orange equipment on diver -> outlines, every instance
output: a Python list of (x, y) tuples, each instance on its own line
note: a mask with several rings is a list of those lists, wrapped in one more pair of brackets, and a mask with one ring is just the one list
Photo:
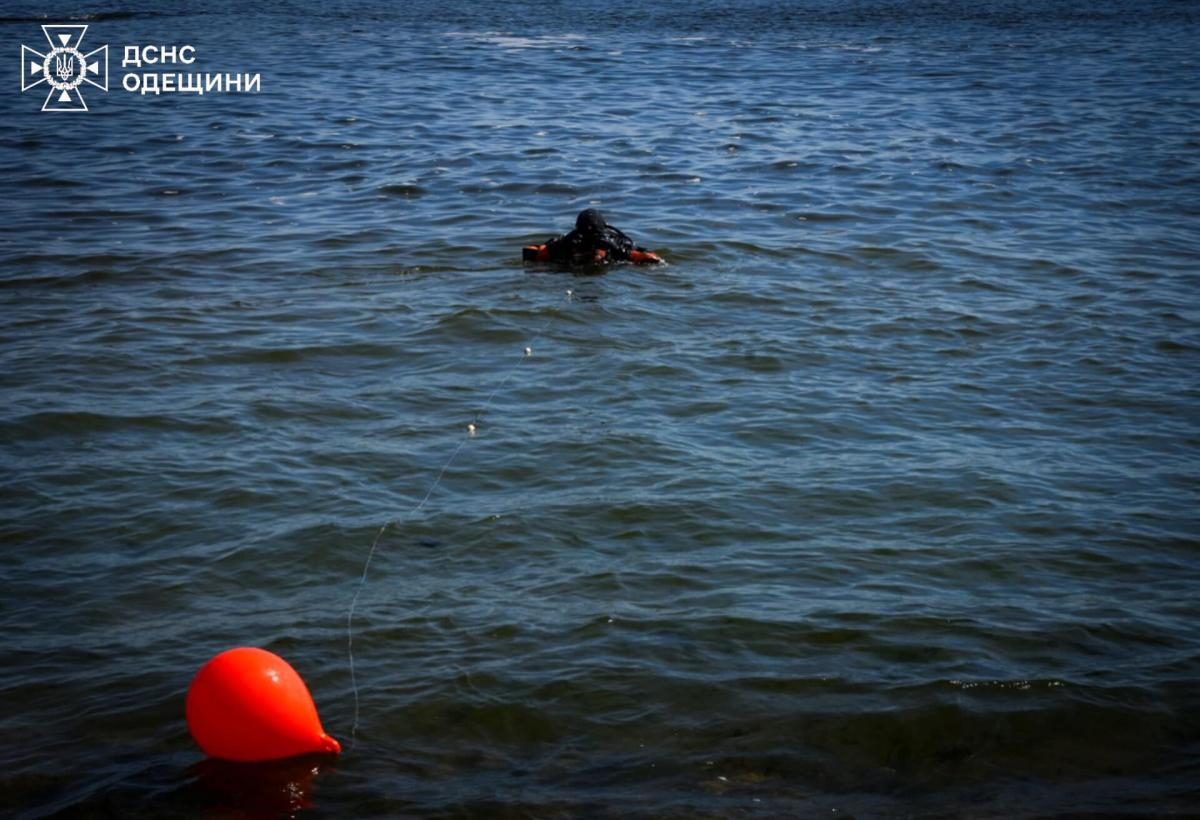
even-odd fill
[[(542, 244), (525, 246), (522, 250), (522, 257), (524, 262), (547, 262), (552, 260), (547, 244)], [(653, 252), (635, 248), (629, 252), (629, 260), (636, 264), (656, 264), (664, 261), (660, 256)], [(603, 249), (597, 249), (594, 260), (596, 262), (604, 262), (608, 253)]]

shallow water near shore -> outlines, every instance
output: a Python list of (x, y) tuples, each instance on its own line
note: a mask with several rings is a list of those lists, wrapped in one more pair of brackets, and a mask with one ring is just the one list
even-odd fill
[[(114, 89), (87, 93), (87, 114), (43, 114), (38, 92), (0, 94), (0, 386), (0, 627), (0, 808), (24, 817), (854, 817), (1191, 816), (1200, 811), (1200, 254), (1200, 11), (1194, 3), (995, 3), (981, 10), (930, 2), (571, 3), (268, 3), (5, 8), (0, 52), (43, 41), (38, 25), (82, 19), (94, 44), (110, 43)], [(182, 719), (187, 684), (208, 657), (236, 645), (260, 645), (289, 659), (311, 687), (326, 728), (348, 747), (343, 757), (238, 768), (201, 760)], [(519, 247), (567, 229), (580, 208), (594, 207), (671, 264), (579, 276), (520, 265)], [(144, 97), (119, 91), (121, 43), (195, 44), (199, 69), (262, 72), (261, 94)], [(372, 541), (386, 522), (355, 610), (353, 638), (360, 718), (355, 740), (346, 615)]]

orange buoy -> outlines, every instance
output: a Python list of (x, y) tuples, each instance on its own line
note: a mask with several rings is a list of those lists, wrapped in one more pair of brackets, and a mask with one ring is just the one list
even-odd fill
[(340, 744), (323, 730), (308, 688), (293, 668), (279, 656), (258, 648), (242, 647), (221, 652), (202, 667), (191, 683), (186, 700), (186, 718), (192, 736), (203, 752), (213, 758), (241, 762), (263, 762), (313, 753), (341, 753)]

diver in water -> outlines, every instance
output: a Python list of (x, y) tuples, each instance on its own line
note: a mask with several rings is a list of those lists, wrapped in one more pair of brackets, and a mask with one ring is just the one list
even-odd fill
[(548, 240), (543, 244), (523, 247), (523, 261), (552, 262), (571, 264), (607, 264), (627, 261), (637, 263), (663, 263), (662, 259), (656, 254), (634, 245), (633, 240), (620, 230), (608, 224), (597, 209), (587, 209), (579, 213), (574, 228), (571, 232)]

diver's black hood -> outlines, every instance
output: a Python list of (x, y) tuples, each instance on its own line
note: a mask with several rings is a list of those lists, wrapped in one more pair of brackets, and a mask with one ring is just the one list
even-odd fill
[(600, 236), (608, 224), (599, 210), (595, 209), (587, 209), (580, 212), (576, 219), (575, 228), (576, 231), (586, 236)]

